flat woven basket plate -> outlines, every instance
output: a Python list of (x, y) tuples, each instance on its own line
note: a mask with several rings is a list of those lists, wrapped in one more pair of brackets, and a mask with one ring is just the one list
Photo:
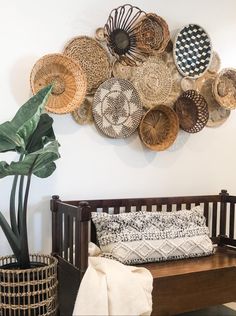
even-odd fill
[(202, 75), (208, 68), (210, 64), (211, 60), (212, 52), (212, 48), (210, 39), (208, 35), (203, 28), (198, 25), (194, 24), (190, 24), (183, 27), (178, 33), (175, 39), (174, 44), (173, 52), (176, 65), (179, 71), (183, 76), (187, 76), (191, 77), (196, 78)]
[(176, 138), (179, 130), (179, 123), (178, 118), (175, 112), (170, 107), (163, 105), (159, 105), (147, 111), (143, 117), (140, 124), (139, 129), (139, 135), (141, 140), (144, 144), (146, 146), (150, 149), (156, 151), (162, 151), (166, 149), (172, 145)]
[(86, 96), (83, 102), (79, 108), (72, 112), (72, 115), (76, 122), (81, 125), (89, 124), (93, 123), (92, 106), (93, 100), (93, 96), (88, 96), (90, 95)]
[(131, 135), (137, 128), (140, 122), (143, 113), (142, 106), (138, 93), (130, 82), (126, 80), (113, 78), (106, 81), (99, 87), (94, 96), (93, 111), (94, 120), (97, 127), (102, 133), (109, 137), (114, 138), (125, 138)]
[(68, 43), (64, 49), (64, 54), (70, 57), (75, 61), (80, 63), (83, 69), (86, 74), (88, 83), (87, 92), (90, 93), (94, 92), (99, 86), (102, 83), (110, 77), (111, 73), (111, 69), (110, 64), (109, 57), (105, 49), (101, 45), (101, 44), (94, 39), (90, 37), (86, 36), (81, 36), (73, 39)]
[(86, 77), (82, 69), (79, 64), (74, 62), (71, 58), (61, 54), (50, 54), (44, 56), (35, 63), (31, 72), (30, 79), (31, 87), (33, 94), (36, 94), (39, 90), (48, 85), (53, 83), (54, 84), (51, 95), (45, 107), (47, 111), (58, 114), (63, 114), (71, 112), (81, 105), (84, 99), (86, 93), (87, 83)]
[(159, 104), (162, 104), (169, 96), (171, 92), (172, 88), (172, 78), (171, 73), (165, 63), (161, 58), (157, 57), (151, 57), (145, 62), (140, 66), (136, 70), (132, 78), (134, 85), (140, 96), (141, 100), (143, 104), (146, 108), (151, 108)]

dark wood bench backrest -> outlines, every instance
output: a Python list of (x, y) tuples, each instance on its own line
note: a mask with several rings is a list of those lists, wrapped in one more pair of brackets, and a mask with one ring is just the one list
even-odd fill
[[(117, 199), (95, 200), (87, 200), (86, 202), (78, 200), (74, 201), (60, 201), (58, 196), (53, 196), (51, 203), (51, 209), (53, 213), (52, 222), (53, 239), (52, 242), (52, 251), (81, 269), (85, 271), (87, 263), (85, 258), (87, 254), (87, 249), (88, 239), (96, 243), (96, 233), (93, 224), (89, 230), (91, 212), (107, 212), (113, 214), (117, 214), (122, 212), (141, 211), (165, 211), (169, 212), (192, 208), (193, 206), (200, 205), (204, 210), (206, 221), (210, 231), (210, 235), (214, 242), (218, 240), (217, 235), (223, 236), (227, 235), (231, 239), (235, 238), (235, 209), (236, 197), (230, 195), (223, 189), (219, 195), (197, 196), (170, 197), (152, 198)], [(87, 235), (90, 230), (90, 236)]]

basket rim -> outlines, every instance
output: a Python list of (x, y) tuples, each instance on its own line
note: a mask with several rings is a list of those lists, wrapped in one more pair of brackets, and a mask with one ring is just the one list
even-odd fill
[[(50, 269), (54, 267), (58, 264), (58, 259), (55, 257), (51, 255), (42, 254), (34, 253), (35, 254), (30, 254), (30, 257), (36, 256), (38, 257), (51, 259), (52, 261), (52, 262), (48, 264), (46, 263), (45, 262), (46, 266), (32, 268), (26, 269), (2, 269), (0, 265), (0, 273), (4, 273), (7, 274), (12, 273), (10, 274), (17, 273), (15, 274), (24, 273), (29, 273), (32, 271), (42, 271)], [(0, 260), (15, 258), (15, 256), (13, 255), (9, 255), (5, 256), (0, 256)]]

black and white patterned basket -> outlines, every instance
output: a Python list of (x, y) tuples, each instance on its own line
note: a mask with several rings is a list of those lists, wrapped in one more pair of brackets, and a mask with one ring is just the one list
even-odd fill
[(211, 41), (208, 35), (204, 29), (200, 26), (195, 24), (188, 24), (181, 29), (178, 33), (175, 39), (173, 52), (176, 65), (180, 73), (184, 76), (188, 76), (194, 78), (200, 77), (208, 68), (210, 64), (212, 56), (212, 50)]

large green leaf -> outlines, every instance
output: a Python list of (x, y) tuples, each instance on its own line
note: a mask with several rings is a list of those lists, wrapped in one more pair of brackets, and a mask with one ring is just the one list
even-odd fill
[(40, 116), (51, 92), (52, 86), (49, 86), (39, 91), (36, 95), (31, 98), (20, 108), (11, 122), (8, 121), (0, 125), (0, 152), (15, 151), (24, 152), (27, 143), (29, 138), (32, 134), (36, 128), (40, 119)]
[(52, 127), (53, 121), (53, 119), (47, 114), (45, 113), (41, 115), (40, 119), (36, 128), (32, 135), (30, 137), (27, 144), (26, 149), (27, 152), (30, 153), (34, 152), (44, 147), (45, 144), (51, 141), (55, 140), (55, 135)]
[[(60, 144), (56, 141), (52, 141), (51, 143), (47, 144), (44, 148), (32, 153), (26, 155), (22, 161), (16, 162), (12, 162), (10, 165), (4, 161), (0, 162), (0, 178), (10, 175), (28, 175), (32, 173), (39, 177), (46, 177), (50, 176), (55, 169), (51, 163), (60, 157), (58, 150)], [(48, 172), (45, 171), (48, 167)]]

